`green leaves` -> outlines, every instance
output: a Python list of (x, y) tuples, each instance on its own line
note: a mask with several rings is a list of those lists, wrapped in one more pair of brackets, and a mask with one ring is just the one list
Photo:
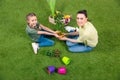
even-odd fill
[(52, 17), (54, 17), (55, 7), (56, 0), (47, 0), (48, 4), (49, 4), (50, 8), (52, 15), (51, 13)]

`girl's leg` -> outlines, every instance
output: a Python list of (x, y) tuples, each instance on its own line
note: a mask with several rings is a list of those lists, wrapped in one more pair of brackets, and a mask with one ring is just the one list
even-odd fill
[(83, 44), (80, 44), (72, 46), (69, 47), (69, 51), (74, 52), (88, 52), (94, 49), (92, 48), (94, 47), (86, 46)]
[(40, 35), (42, 36), (38, 39), (38, 42), (40, 47), (47, 46), (53, 46), (54, 45), (54, 41), (44, 37), (44, 35)]
[(53, 46), (54, 45), (54, 41), (47, 38), (44, 38), (39, 44), (40, 47), (47, 46)]

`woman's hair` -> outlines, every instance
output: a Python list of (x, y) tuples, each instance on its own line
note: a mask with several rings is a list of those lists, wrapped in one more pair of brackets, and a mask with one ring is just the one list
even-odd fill
[(28, 17), (36, 16), (36, 14), (34, 13), (28, 13), (26, 16), (26, 20), (28, 20)]
[(87, 11), (85, 10), (81, 10), (76, 13), (78, 14), (84, 14), (87, 19), (88, 15), (87, 17)]

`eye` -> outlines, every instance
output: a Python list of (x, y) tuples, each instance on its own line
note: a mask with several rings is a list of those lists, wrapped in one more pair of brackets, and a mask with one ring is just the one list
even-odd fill
[(75, 19), (80, 20), (78, 19), (83, 20), (83, 18), (78, 18), (78, 17)]
[(79, 18), (82, 20), (83, 20), (83, 18)]
[(79, 20), (81, 18), (78, 17), (75, 19)]

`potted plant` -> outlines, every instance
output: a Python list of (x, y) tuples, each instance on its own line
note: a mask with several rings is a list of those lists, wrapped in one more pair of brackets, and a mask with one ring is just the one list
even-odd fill
[(55, 11), (55, 6), (56, 0), (47, 0), (48, 3), (50, 7), (51, 13), (51, 14), (48, 19), (49, 19), (49, 22), (53, 24), (56, 24), (54, 19)]
[(63, 30), (63, 26), (67, 25), (70, 21), (71, 20), (71, 16), (70, 15), (66, 15), (61, 12), (62, 11), (58, 11), (56, 10), (55, 12), (55, 6), (56, 0), (47, 0), (48, 3), (50, 7), (51, 13), (51, 14), (48, 18), (49, 22), (55, 25), (56, 25), (57, 30)]

